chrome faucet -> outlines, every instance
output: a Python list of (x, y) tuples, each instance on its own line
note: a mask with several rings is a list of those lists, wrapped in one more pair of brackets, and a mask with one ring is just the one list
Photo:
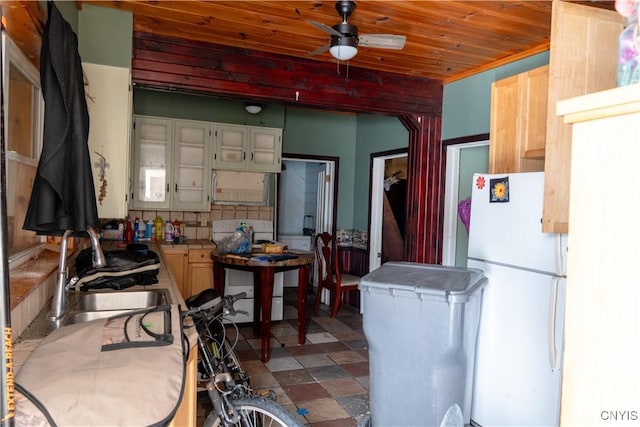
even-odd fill
[[(61, 241), (57, 283), (54, 292), (51, 309), (50, 318), (54, 323), (59, 322), (65, 315), (67, 307), (67, 293), (69, 288), (67, 285), (67, 260), (68, 238), (74, 232), (71, 230), (66, 230), (63, 235)], [(106, 258), (100, 244), (99, 235), (93, 227), (89, 226), (87, 230), (90, 240), (92, 248), (92, 262), (94, 268), (99, 268), (107, 265)]]

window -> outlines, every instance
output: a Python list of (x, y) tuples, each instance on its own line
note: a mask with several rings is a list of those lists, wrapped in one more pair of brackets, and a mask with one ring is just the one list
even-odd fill
[(3, 50), (3, 77), (2, 82), (4, 95), (5, 127), (6, 161), (8, 246), (9, 262), (14, 264), (40, 250), (44, 238), (22, 228), (28, 206), (41, 148), (44, 104), (42, 97), (38, 70), (3, 32), (2, 36)]

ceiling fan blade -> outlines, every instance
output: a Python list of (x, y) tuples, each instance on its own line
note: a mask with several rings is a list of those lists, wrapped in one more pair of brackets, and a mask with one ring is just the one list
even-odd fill
[(401, 35), (383, 34), (363, 34), (358, 37), (358, 45), (361, 46), (379, 48), (391, 49), (395, 49), (399, 50), (403, 48), (406, 41), (406, 37)]
[(320, 47), (311, 52), (310, 52), (306, 55), (310, 56), (317, 55), (325, 52), (329, 50), (330, 49), (330, 45), (328, 43), (327, 45)]
[(334, 29), (322, 23), (315, 21), (309, 20), (305, 21), (312, 25), (324, 32), (331, 35), (338, 37), (342, 37), (343, 35)]

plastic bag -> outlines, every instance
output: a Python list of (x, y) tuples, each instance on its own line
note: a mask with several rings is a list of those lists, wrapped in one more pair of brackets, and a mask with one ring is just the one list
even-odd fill
[(468, 234), (469, 232), (470, 219), (471, 207), (471, 198), (467, 198), (459, 202), (458, 209), (458, 213), (461, 221), (465, 227)]
[(222, 253), (245, 254), (251, 252), (251, 242), (250, 238), (244, 228), (238, 227), (234, 232), (232, 236), (225, 237), (218, 245), (218, 252)]

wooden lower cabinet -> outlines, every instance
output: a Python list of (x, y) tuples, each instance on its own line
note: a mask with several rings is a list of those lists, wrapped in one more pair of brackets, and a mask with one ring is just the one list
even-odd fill
[(211, 258), (212, 249), (189, 249), (188, 263), (187, 284), (186, 294), (184, 291), (182, 295), (186, 298), (208, 288), (213, 288), (213, 272), (212, 268), (213, 264)]
[(185, 381), (182, 400), (174, 417), (169, 426), (171, 427), (196, 426), (197, 408), (197, 370), (198, 350), (197, 345), (193, 345), (190, 349), (185, 371)]
[(186, 248), (182, 249), (170, 248), (162, 248), (167, 266), (170, 270), (175, 280), (176, 284), (182, 295), (186, 298), (188, 291), (187, 287), (189, 282), (187, 277), (188, 269), (188, 252)]

